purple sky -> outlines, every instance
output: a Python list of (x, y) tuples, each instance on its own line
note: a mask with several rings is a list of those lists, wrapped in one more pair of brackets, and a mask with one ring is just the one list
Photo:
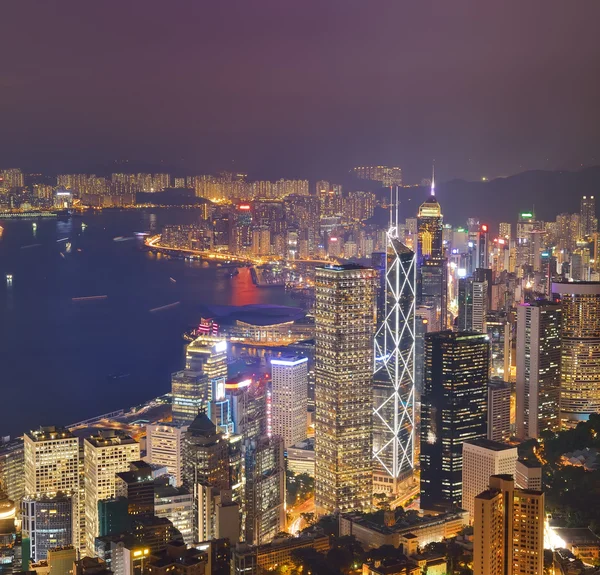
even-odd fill
[(3, 3), (0, 42), (0, 167), (18, 166), (55, 171), (82, 169), (120, 159), (153, 162), (200, 174), (232, 166), (256, 177), (332, 177), (359, 163), (384, 163), (402, 166), (409, 184), (429, 175), (433, 157), (440, 179), (493, 177), (536, 168), (567, 168), (600, 163), (600, 2), (596, 0), (549, 0), (331, 1), (124, 0), (35, 2), (24, 0)]

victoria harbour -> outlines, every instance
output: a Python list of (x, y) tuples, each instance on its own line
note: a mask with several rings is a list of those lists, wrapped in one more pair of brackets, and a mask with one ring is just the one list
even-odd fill
[[(0, 242), (0, 322), (2, 326), (0, 348), (4, 401), (20, 407), (3, 414), (2, 434), (16, 434), (27, 428), (55, 420), (67, 424), (109, 411), (131, 406), (169, 391), (171, 373), (183, 368), (184, 344), (182, 334), (200, 321), (202, 305), (242, 305), (258, 303), (297, 305), (282, 288), (261, 289), (254, 286), (248, 268), (241, 268), (238, 275), (230, 277), (219, 266), (203, 267), (201, 262), (170, 259), (143, 250), (143, 237), (134, 233), (152, 232), (166, 223), (190, 223), (198, 218), (194, 210), (163, 209), (159, 210), (106, 211), (66, 220), (52, 218), (0, 222), (4, 229)], [(12, 274), (12, 285), (8, 287), (5, 276)], [(108, 296), (102, 299), (77, 299), (91, 296)], [(25, 356), (18, 350), (29, 349)]]

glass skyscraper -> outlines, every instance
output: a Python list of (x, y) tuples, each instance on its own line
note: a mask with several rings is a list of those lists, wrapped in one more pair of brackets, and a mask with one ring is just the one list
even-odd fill
[(317, 515), (327, 514), (339, 509), (343, 512), (365, 510), (371, 506), (372, 486), (373, 339), (375, 327), (375, 296), (376, 274), (374, 270), (357, 265), (331, 265), (316, 269), (316, 344), (315, 363), (316, 385), (315, 389), (316, 411), (315, 440), (315, 499)]
[(442, 509), (460, 505), (462, 496), (462, 446), (465, 441), (487, 437), (487, 389), (489, 374), (489, 342), (486, 335), (472, 332), (458, 332), (444, 331), (425, 335), (425, 361), (424, 390), (421, 400), (421, 441), (420, 450), (421, 478), (421, 508), (427, 510)]
[(380, 271), (381, 279), (379, 291), (383, 292), (383, 296), (378, 298), (378, 324), (375, 339), (373, 390), (374, 405), (373, 424), (373, 454), (375, 461), (374, 473), (375, 491), (395, 493), (401, 480), (411, 475), (414, 467), (414, 413), (415, 391), (415, 314), (416, 292), (416, 255), (398, 239), (398, 227), (392, 212), (391, 225), (387, 235), (387, 254)]

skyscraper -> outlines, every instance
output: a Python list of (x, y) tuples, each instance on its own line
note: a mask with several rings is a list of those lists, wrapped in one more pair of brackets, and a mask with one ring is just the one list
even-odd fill
[(561, 330), (561, 372), (560, 405), (562, 424), (573, 425), (582, 420), (587, 420), (590, 414), (600, 413), (600, 282), (573, 282), (571, 283), (552, 283), (552, 292), (560, 294), (562, 315)]
[(315, 460), (316, 470), (315, 501), (318, 514), (330, 513), (337, 509), (347, 511), (366, 509), (370, 507), (372, 492), (372, 409), (373, 339), (375, 323), (375, 270), (356, 265), (331, 265), (316, 269), (316, 341), (315, 364), (316, 383), (315, 390), (316, 415), (315, 436)]
[(246, 518), (245, 541), (251, 544), (259, 545), (270, 542), (276, 534), (285, 529), (285, 470), (283, 439), (276, 436), (270, 437), (264, 436), (259, 439), (246, 442), (244, 449), (246, 476), (244, 504)]
[(174, 424), (182, 426), (189, 425), (195, 418), (198, 414), (206, 409), (208, 393), (209, 383), (207, 375), (201, 372), (188, 370), (182, 370), (172, 374), (171, 379), (172, 407), (172, 420)]
[[(378, 307), (378, 324), (375, 338), (373, 392), (374, 411), (373, 418), (373, 452), (375, 460), (374, 476), (378, 491), (387, 487), (396, 492), (399, 481), (411, 474), (414, 467), (415, 340), (416, 272), (416, 258), (414, 252), (406, 247), (398, 238), (397, 210), (392, 207), (390, 228), (387, 235), (387, 253), (384, 262), (384, 268), (380, 272), (382, 281), (383, 301)], [(396, 189), (395, 203), (397, 207), (398, 193)]]
[(466, 441), (463, 445), (462, 497), (462, 508), (470, 512), (470, 521), (474, 520), (475, 506), (475, 497), (488, 488), (491, 476), (502, 474), (515, 475), (518, 455), (517, 447), (485, 439)]
[(271, 403), (272, 433), (282, 438), (284, 442), (284, 447), (289, 447), (305, 439), (307, 434), (308, 376), (307, 366), (308, 358), (296, 357), (280, 358), (271, 360), (271, 380), (272, 390)]
[(469, 332), (455, 332), (446, 331), (425, 334), (425, 373), (424, 390), (421, 400), (421, 508), (426, 510), (460, 506), (462, 496), (462, 449), (464, 441), (487, 438), (487, 385), (489, 373), (489, 343), (486, 335)]
[(443, 218), (440, 206), (435, 196), (435, 180), (432, 176), (430, 197), (420, 206), (417, 219), (418, 229), (418, 249), (417, 253), (418, 275), (418, 305), (432, 306), (434, 313), (432, 331), (444, 330), (446, 326), (447, 304), (447, 262), (444, 258), (443, 243)]
[(176, 486), (180, 486), (183, 480), (182, 476), (183, 460), (183, 441), (187, 427), (182, 427), (167, 423), (158, 423), (146, 425), (146, 448), (147, 454), (145, 459), (152, 464), (162, 465), (166, 466), (169, 473), (173, 476)]
[(79, 487), (79, 445), (78, 440), (71, 432), (64, 428), (54, 427), (43, 427), (38, 430), (27, 432), (24, 436), (24, 456), (25, 496), (32, 497), (54, 495), (59, 492), (69, 495), (73, 494)]
[(473, 555), (473, 575), (543, 575), (544, 525), (544, 494), (539, 491), (515, 489), (512, 475), (495, 475), (490, 478), (489, 488), (475, 498), (474, 544)]
[(116, 474), (128, 470), (131, 462), (139, 460), (140, 452), (139, 444), (132, 438), (121, 431), (113, 430), (104, 430), (84, 439), (85, 511), (85, 545), (87, 554), (91, 556), (95, 555), (95, 539), (99, 534), (98, 501), (109, 499), (116, 495)]
[(521, 439), (538, 438), (543, 431), (557, 431), (559, 424), (561, 342), (561, 310), (559, 305), (548, 301), (537, 301), (530, 304), (519, 305), (517, 312), (516, 413), (517, 436)]
[(509, 383), (499, 380), (493, 380), (489, 382), (488, 391), (488, 439), (498, 442), (505, 442), (509, 441), (511, 434), (511, 416), (510, 412), (511, 402), (511, 387)]
[(583, 196), (581, 200), (580, 217), (580, 225), (581, 229), (580, 233), (581, 237), (591, 237), (594, 233), (598, 231), (598, 221), (596, 217), (596, 213), (595, 196)]
[(459, 307), (458, 322), (458, 329), (462, 331), (475, 331), (479, 333), (486, 333), (486, 318), (489, 305), (488, 298), (488, 284), (487, 280), (483, 274), (478, 274), (481, 270), (476, 270), (474, 277), (459, 278), (459, 288), (458, 303)]

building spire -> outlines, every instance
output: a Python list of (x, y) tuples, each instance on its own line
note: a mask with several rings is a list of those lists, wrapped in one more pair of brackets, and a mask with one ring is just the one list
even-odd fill
[(432, 167), (431, 189), (431, 196), (435, 197), (435, 164), (433, 164)]

